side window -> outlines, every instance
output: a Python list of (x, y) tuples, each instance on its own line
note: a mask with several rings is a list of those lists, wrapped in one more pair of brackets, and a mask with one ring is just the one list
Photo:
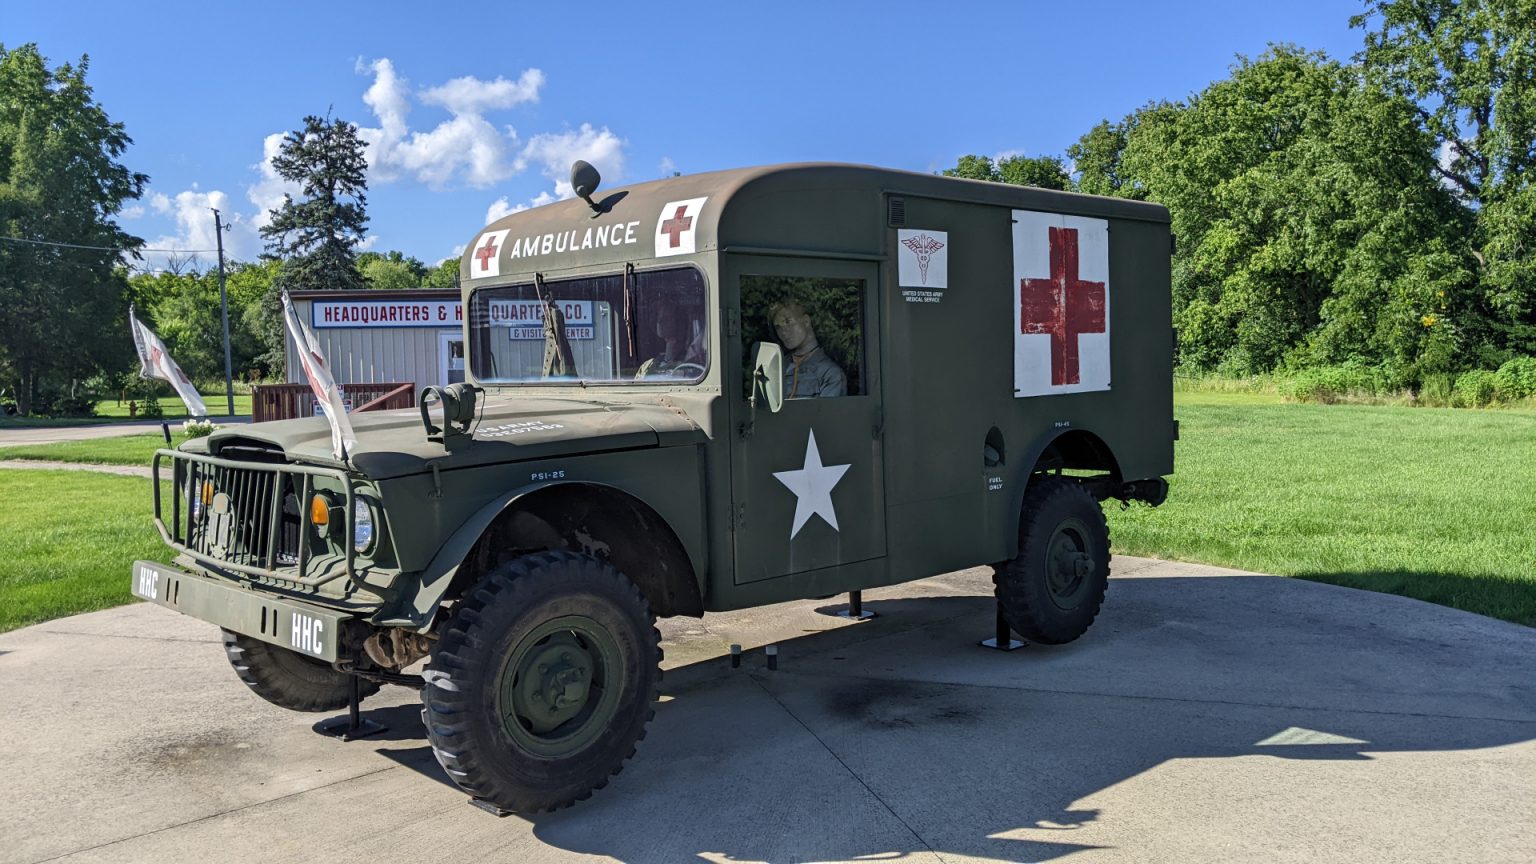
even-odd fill
[(839, 397), (864, 394), (864, 280), (820, 277), (743, 276), (741, 285), (743, 320), (744, 369), (750, 369), (752, 347), (759, 342), (774, 342), (782, 346), (784, 357), (784, 391), (786, 399)]

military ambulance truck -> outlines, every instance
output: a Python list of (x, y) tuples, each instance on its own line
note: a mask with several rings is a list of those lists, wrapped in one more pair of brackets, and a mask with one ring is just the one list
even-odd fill
[(156, 472), (171, 481), (155, 501), (156, 525), (177, 555), (173, 566), (137, 561), (131, 583), (137, 596), (219, 625), (234, 670), (257, 695), (291, 710), (333, 712), (389, 683), (420, 687), (428, 739), (448, 775), (484, 806), (525, 813), (558, 808), (591, 795), (632, 754), (658, 699), (660, 648), (654, 620), (860, 591), (978, 565), (993, 565), (1000, 616), (1028, 642), (1059, 645), (1083, 635), (1104, 599), (1110, 557), (1102, 501), (1162, 502), (1173, 465), (1169, 218), (1162, 206), (849, 165), (795, 164), (683, 176), (603, 192), (594, 169), (579, 162), (571, 178), (579, 197), (509, 215), (473, 235), (461, 261), (468, 380), (423, 392), (420, 410), (352, 414), (357, 444), (338, 457), (324, 417), (232, 427), (156, 455)]

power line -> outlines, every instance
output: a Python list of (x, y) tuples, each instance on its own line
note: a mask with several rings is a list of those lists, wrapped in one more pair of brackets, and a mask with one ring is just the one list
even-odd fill
[(121, 253), (130, 252), (174, 253), (191, 254), (205, 253), (210, 254), (218, 251), (213, 249), (196, 250), (188, 249), (154, 249), (144, 248), (132, 250), (115, 247), (96, 246), (36, 240), (13, 237), (0, 237), (0, 241), (23, 243), (58, 247), (104, 251), (113, 251)]

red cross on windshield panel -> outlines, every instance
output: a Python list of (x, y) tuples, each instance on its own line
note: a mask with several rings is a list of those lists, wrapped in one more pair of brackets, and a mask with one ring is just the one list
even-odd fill
[(484, 270), (489, 268), (489, 261), (497, 254), (498, 248), (493, 237), (486, 237), (486, 245), (476, 250), (475, 255), (479, 262), (480, 269)]
[(1049, 253), (1050, 277), (1041, 279), (1022, 279), (1020, 286), (1021, 316), (1020, 327), (1023, 334), (1046, 334), (1050, 336), (1051, 354), (1051, 385), (1080, 384), (1078, 334), (1105, 332), (1105, 282), (1092, 282), (1079, 279), (1078, 229), (1050, 227), (1049, 232)]
[(681, 245), (680, 240), (681, 234), (691, 228), (692, 218), (686, 215), (687, 206), (678, 206), (672, 218), (662, 223), (661, 232), (669, 235), (670, 239), (669, 248), (677, 248)]

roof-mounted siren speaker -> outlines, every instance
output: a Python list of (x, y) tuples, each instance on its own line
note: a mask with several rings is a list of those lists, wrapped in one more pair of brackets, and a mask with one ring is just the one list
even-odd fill
[(596, 191), (601, 181), (601, 177), (599, 171), (589, 163), (583, 160), (577, 160), (572, 165), (570, 177), (571, 184), (576, 195), (583, 199), (595, 213), (602, 213), (600, 205), (593, 200), (592, 196)]

